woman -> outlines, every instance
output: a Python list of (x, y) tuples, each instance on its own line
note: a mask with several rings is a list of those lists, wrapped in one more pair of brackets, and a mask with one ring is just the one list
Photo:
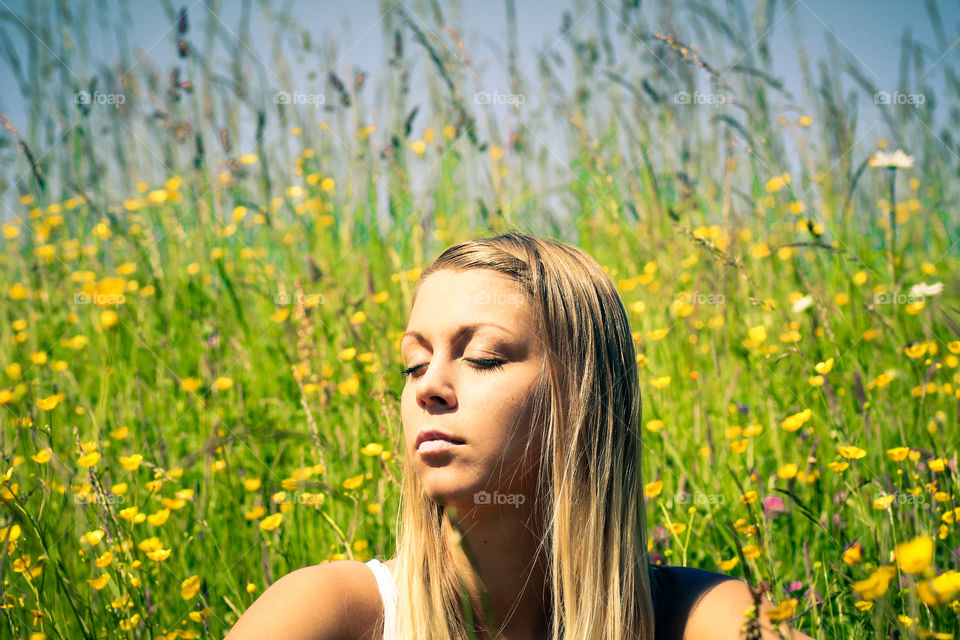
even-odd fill
[[(244, 613), (227, 640), (268, 637), (298, 639), (467, 638), (600, 640), (737, 639), (753, 601), (747, 582), (700, 569), (648, 565), (641, 459), (640, 400), (634, 346), (625, 310), (613, 283), (596, 261), (576, 247), (519, 232), (452, 245), (423, 271), (415, 287), (408, 328), (400, 343), (407, 379), (401, 400), (406, 462), (403, 476), (397, 557), (387, 562), (337, 561), (294, 571), (275, 583)], [(763, 640), (779, 638), (764, 613), (773, 605), (765, 599), (760, 618)], [(812, 639), (793, 630), (791, 640)]]

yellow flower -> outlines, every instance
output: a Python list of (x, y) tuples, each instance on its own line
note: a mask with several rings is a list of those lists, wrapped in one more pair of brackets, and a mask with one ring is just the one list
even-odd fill
[(770, 193), (775, 193), (783, 189), (786, 185), (790, 183), (790, 178), (789, 173), (784, 173), (780, 175), (770, 178), (765, 184), (765, 190)]
[(141, 464), (143, 457), (141, 454), (133, 454), (129, 456), (120, 456), (119, 461), (123, 468), (129, 471), (135, 471)]
[(767, 337), (767, 333), (765, 325), (756, 325), (758, 326), (751, 327), (748, 331), (749, 338), (755, 343), (761, 343), (765, 341)]
[(805, 423), (809, 420), (812, 415), (812, 410), (808, 408), (789, 416), (781, 422), (781, 427), (785, 430), (792, 432), (796, 431)]
[(218, 377), (214, 384), (218, 390), (225, 391), (229, 389), (233, 386), (234, 382), (231, 378), (227, 377)]
[(891, 495), (883, 496), (876, 499), (872, 507), (877, 510), (882, 510), (888, 508), (892, 503), (896, 496), (892, 494)]
[(719, 560), (717, 563), (719, 568), (723, 571), (729, 571), (733, 569), (739, 562), (739, 557), (736, 556), (729, 560)]
[(744, 555), (747, 559), (755, 559), (761, 556), (761, 549), (758, 545), (752, 544), (751, 545), (747, 545), (742, 548)]
[(652, 341), (657, 341), (665, 337), (670, 330), (670, 328), (664, 328), (645, 333), (647, 338)]
[(257, 505), (252, 509), (245, 512), (245, 518), (249, 520), (255, 520), (261, 518), (266, 512), (265, 507)]
[(934, 548), (934, 541), (932, 537), (926, 536), (919, 536), (910, 541), (897, 544), (894, 553), (895, 558), (901, 570), (906, 573), (921, 573), (932, 563)]
[(252, 153), (246, 153), (241, 155), (239, 159), (240, 162), (245, 165), (252, 165), (258, 163), (258, 158), (256, 154)]
[(796, 476), (798, 471), (798, 465), (794, 463), (789, 463), (778, 468), (777, 474), (779, 478), (786, 479), (790, 479)]
[(383, 449), (383, 445), (376, 443), (370, 443), (361, 449), (361, 453), (366, 456), (375, 457), (379, 456)]
[(147, 556), (152, 560), (158, 562), (162, 562), (166, 560), (169, 556), (171, 552), (171, 549), (158, 549), (147, 552)]
[[(12, 526), (0, 528), (0, 541), (8, 543), (14, 543), (21, 535), (22, 531), (20, 525), (14, 524)], [(15, 545), (11, 545), (12, 548)]]
[(99, 461), (100, 457), (100, 452), (94, 451), (81, 456), (78, 459), (78, 464), (83, 467), (88, 468), (92, 467)]
[(792, 616), (795, 611), (799, 600), (791, 598), (792, 599), (785, 599), (775, 607), (772, 608), (767, 611), (767, 617), (771, 620), (777, 622), (784, 620)]
[(661, 480), (656, 481), (645, 484), (644, 488), (644, 492), (645, 496), (650, 497), (654, 497), (659, 496), (661, 492), (663, 487), (663, 481)]
[(948, 524), (953, 524), (960, 521), (960, 507), (957, 507), (944, 513), (941, 517), (942, 521)]
[(283, 518), (283, 513), (275, 513), (261, 520), (259, 526), (262, 530), (269, 531), (276, 529), (280, 524)]
[(97, 545), (103, 538), (105, 531), (98, 529), (86, 533), (82, 536), (85, 541), (92, 546)]
[(886, 453), (893, 461), (903, 461), (907, 456), (910, 450), (910, 447), (895, 447), (897, 448), (888, 449)]
[(149, 192), (148, 197), (149, 201), (154, 204), (160, 204), (164, 203), (167, 199), (168, 195), (167, 191), (163, 189), (158, 189)]
[(887, 590), (891, 579), (895, 576), (897, 572), (895, 567), (891, 565), (884, 565), (879, 567), (867, 578), (852, 585), (853, 591), (861, 598), (867, 600), (873, 600), (884, 594)]
[(159, 510), (155, 513), (147, 516), (147, 520), (151, 525), (156, 526), (160, 526), (164, 524), (167, 520), (171, 512), (169, 508), (164, 508)]
[(940, 472), (944, 471), (946, 467), (947, 459), (945, 458), (939, 458), (928, 461), (928, 465), (931, 471)]
[(411, 149), (418, 155), (423, 155), (426, 149), (426, 143), (422, 140), (415, 140), (410, 143)]
[(908, 346), (904, 348), (904, 352), (908, 357), (912, 359), (916, 359), (922, 357), (927, 351), (927, 346), (926, 342), (921, 342), (916, 344)]
[(102, 568), (108, 566), (112, 562), (113, 556), (113, 551), (108, 550), (95, 560), (95, 564), (98, 568)]
[(290, 311), (288, 308), (284, 308), (276, 311), (276, 312), (270, 315), (270, 320), (276, 323), (282, 322), (289, 317)]
[(841, 558), (843, 562), (849, 565), (855, 565), (862, 561), (862, 547), (861, 543), (857, 542), (856, 543), (844, 551)]
[(119, 321), (118, 314), (113, 309), (107, 309), (100, 313), (100, 324), (103, 329), (109, 329), (117, 325)]
[(814, 367), (816, 372), (822, 375), (828, 374), (832, 369), (834, 362), (834, 358), (830, 357), (824, 362), (819, 363)]
[(117, 514), (123, 519), (134, 521), (135, 517), (138, 515), (139, 509), (136, 505), (122, 509)]
[(343, 481), (342, 486), (348, 490), (352, 490), (358, 488), (362, 484), (365, 476), (361, 474), (356, 476), (349, 478)]
[(866, 452), (865, 450), (855, 446), (840, 446), (838, 449), (840, 454), (847, 459), (860, 459), (866, 456)]
[(664, 427), (664, 421), (660, 419), (652, 419), (647, 422), (645, 426), (649, 431), (653, 432), (657, 432)]
[(105, 573), (95, 579), (87, 579), (87, 581), (94, 589), (99, 591), (104, 588), (107, 584), (110, 578), (110, 574)]
[(954, 570), (950, 570), (932, 579), (923, 581), (917, 584), (916, 588), (917, 594), (924, 602), (931, 606), (936, 606), (946, 604), (951, 601), (960, 589), (960, 573)]
[(35, 455), (30, 458), (39, 464), (45, 464), (50, 461), (52, 448), (48, 447), (41, 450)]
[(687, 529), (687, 525), (684, 523), (668, 523), (665, 527), (674, 534), (678, 535), (682, 533)]
[(333, 192), (335, 188), (335, 182), (333, 178), (327, 177), (321, 181), (320, 186), (321, 190), (328, 193)]
[(137, 548), (145, 552), (154, 551), (162, 548), (163, 545), (157, 536), (153, 536), (148, 538), (147, 538), (138, 543)]
[(255, 491), (259, 489), (261, 485), (261, 481), (260, 478), (249, 478), (244, 480), (244, 486), (247, 491)]
[(358, 376), (354, 375), (344, 381), (339, 383), (338, 384), (338, 391), (344, 395), (356, 394), (359, 389), (359, 380)]
[(193, 598), (199, 590), (200, 584), (200, 580), (197, 575), (193, 575), (182, 581), (181, 586), (181, 595), (184, 600), (189, 600)]
[(5, 367), (5, 372), (10, 379), (14, 381), (18, 380), (22, 373), (22, 367), (18, 362), (13, 362)]
[(182, 390), (188, 393), (192, 393), (196, 391), (202, 384), (202, 380), (198, 378), (192, 377), (187, 377), (180, 380), (180, 386)]
[(650, 379), (650, 385), (657, 389), (662, 389), (669, 385), (672, 377), (668, 375), (664, 376)]
[(46, 411), (52, 411), (57, 405), (62, 398), (61, 394), (54, 394), (54, 395), (39, 399), (36, 404), (40, 408)]
[(850, 466), (848, 462), (835, 461), (828, 464), (829, 468), (835, 472), (839, 473), (845, 470)]
[(745, 504), (751, 504), (756, 501), (758, 495), (755, 490), (750, 490), (740, 496), (740, 500)]
[(740, 454), (744, 453), (748, 447), (749, 441), (748, 439), (744, 439), (731, 442), (730, 445), (731, 450), (735, 453)]

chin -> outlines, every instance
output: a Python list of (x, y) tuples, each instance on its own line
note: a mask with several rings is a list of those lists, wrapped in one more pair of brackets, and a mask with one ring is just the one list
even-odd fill
[(475, 505), (475, 493), (480, 490), (471, 485), (467, 486), (448, 476), (453, 475), (446, 469), (434, 469), (428, 468), (421, 477), (424, 493), (434, 502), (447, 506), (454, 506), (461, 510), (471, 508)]

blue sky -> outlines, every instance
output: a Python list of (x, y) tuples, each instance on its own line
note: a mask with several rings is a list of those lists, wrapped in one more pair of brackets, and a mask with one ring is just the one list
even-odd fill
[[(960, 11), (955, 3), (937, 2), (947, 39), (946, 46), (939, 46), (921, 0), (784, 0), (776, 4), (776, 16), (770, 35), (774, 76), (783, 80), (803, 109), (804, 99), (796, 47), (802, 41), (812, 61), (827, 56), (827, 34), (835, 36), (844, 54), (857, 61), (865, 76), (883, 91), (910, 91), (898, 86), (901, 40), (905, 29), (927, 46), (926, 73), (937, 91), (942, 87), (943, 65), (952, 64), (960, 50), (955, 47)], [(290, 0), (291, 15), (296, 17), (318, 45), (338, 51), (335, 71), (342, 77), (352, 77), (351, 68), (369, 74), (368, 89), (377, 86), (379, 77), (386, 72), (380, 2), (369, 0), (345, 2)], [(504, 2), (468, 0), (453, 6), (443, 4), (447, 22), (461, 26), (467, 52), (478, 74), (468, 91), (508, 91), (506, 68), (506, 19)], [(519, 66), (536, 83), (536, 63), (544, 51), (556, 51), (568, 56), (570, 47), (558, 37), (563, 12), (569, 12), (576, 26), (594, 30), (598, 4), (590, 0), (517, 0)], [(145, 51), (150, 60), (141, 61), (167, 69), (177, 60), (175, 26), (159, 2), (134, 0), (126, 4), (130, 27), (125, 36), (134, 48)], [(89, 11), (91, 28), (85, 35), (91, 58), (108, 63), (118, 59), (115, 24), (126, 23), (115, 0), (100, 3), (70, 2), (71, 11)], [(691, 5), (674, 2), (646, 2), (642, 5), (652, 31), (672, 32), (704, 53), (704, 58), (721, 66), (733, 62), (729, 53), (718, 61), (708, 43), (700, 43), (690, 24)], [(27, 131), (27, 109), (9, 65), (0, 59), (0, 112), (22, 131)], [(271, 68), (270, 29), (261, 4), (255, 0), (252, 5), (252, 53), (263, 62), (265, 74), (277, 76)], [(859, 129), (867, 146), (888, 133), (870, 95), (860, 95)], [(9, 15), (0, 24), (22, 59), (29, 57), (28, 38), (40, 49), (48, 46), (38, 35), (29, 33)], [(189, 39), (200, 43), (203, 30), (203, 0), (173, 4), (189, 7), (190, 24)], [(242, 2), (226, 0), (220, 12), (225, 31), (237, 32)], [(0, 0), (0, 10), (23, 16), (30, 11), (26, 0)], [(327, 72), (289, 58), (294, 76), (305, 78), (313, 70), (322, 79)], [(608, 0), (610, 31), (616, 31), (619, 0)], [(227, 72), (231, 54), (222, 48), (217, 52), (216, 61)], [(427, 65), (418, 46), (406, 40), (407, 52), (414, 51), (421, 69)], [(678, 6), (685, 7), (669, 14), (669, 23), (661, 17), (668, 8)], [(321, 86), (321, 81), (303, 82), (303, 88)], [(721, 8), (724, 0), (703, 0)], [(747, 0), (747, 9), (753, 12), (757, 3)], [(944, 111), (947, 105), (940, 104), (937, 113)], [(426, 124), (421, 116), (419, 128)]]
[[(788, 0), (779, 2), (771, 40), (775, 73), (799, 96), (800, 80), (795, 45), (801, 39), (813, 59), (826, 55), (826, 32), (832, 33), (851, 56), (858, 60), (867, 77), (889, 91), (897, 90), (900, 43), (904, 28), (909, 28), (914, 38), (930, 45), (932, 57), (937, 48), (931, 24), (920, 0), (878, 0), (864, 1)], [(370, 0), (343, 2), (293, 0), (291, 11), (316, 38), (331, 37), (338, 44), (342, 65), (350, 63), (376, 76), (383, 62), (383, 37), (378, 3)], [(540, 53), (550, 47), (564, 48), (557, 35), (563, 11), (568, 11), (587, 26), (595, 26), (594, 2), (519, 0), (517, 6), (519, 32), (520, 68), (532, 70)], [(483, 85), (492, 87), (506, 85), (503, 64), (506, 22), (504, 4), (500, 2), (463, 1), (461, 20), (468, 49), (479, 66), (485, 65)], [(172, 25), (159, 1), (131, 1), (128, 8), (133, 22), (129, 40), (159, 62), (171, 62), (174, 58)], [(24, 104), (8, 65), (0, 61), (0, 112), (21, 126), (25, 119)], [(88, 35), (92, 57), (108, 61), (117, 57), (114, 31), (93, 28)], [(270, 59), (266, 21), (254, 19), (252, 35), (255, 50), (265, 62)], [(956, 29), (958, 10), (956, 3), (940, 2), (939, 6), (949, 39)], [(236, 31), (241, 3), (226, 1), (221, 12), (225, 26)], [(21, 56), (28, 55), (22, 31), (8, 24), (4, 27)], [(28, 11), (25, 0), (0, 0), (0, 8), (22, 15)], [(191, 37), (199, 36), (200, 3), (182, 3), (192, 7)], [(675, 19), (680, 36), (697, 47), (694, 33), (684, 33), (682, 11)], [(660, 3), (647, 3), (643, 6), (652, 26), (657, 30), (656, 16)], [(953, 57), (947, 54), (937, 63), (930, 65), (930, 76), (938, 78), (936, 64), (949, 64)], [(612, 28), (616, 26), (616, 10), (620, 0), (609, 0)], [(71, 6), (96, 13), (91, 3), (76, 2)], [(255, 17), (261, 11), (256, 1), (251, 8)], [(452, 8), (447, 8), (449, 20), (455, 16)]]

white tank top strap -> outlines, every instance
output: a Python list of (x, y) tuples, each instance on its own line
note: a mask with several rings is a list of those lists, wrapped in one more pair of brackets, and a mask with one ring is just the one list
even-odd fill
[(396, 640), (395, 626), (398, 594), (396, 586), (389, 568), (379, 560), (375, 558), (365, 563), (374, 573), (383, 604), (384, 612), (384, 640)]

